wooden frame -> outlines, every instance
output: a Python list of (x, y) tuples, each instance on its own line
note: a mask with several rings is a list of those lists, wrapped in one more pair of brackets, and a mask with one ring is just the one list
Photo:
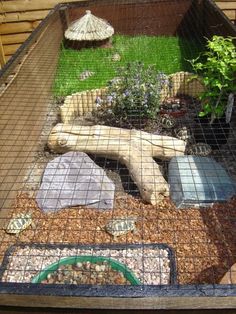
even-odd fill
[(210, 297), (162, 297), (140, 298), (117, 298), (103, 297), (99, 298), (93, 297), (54, 297), (49, 295), (47, 296), (39, 297), (38, 295), (34, 296), (6, 295), (1, 295), (1, 303), (8, 306), (16, 306), (25, 307), (29, 306), (38, 307), (62, 308), (97, 309), (112, 309), (135, 310), (161, 310), (168, 310), (175, 309), (173, 310), (204, 309), (235, 309), (236, 306), (235, 297), (220, 298)]
[[(116, 287), (112, 290), (109, 286), (105, 292), (95, 287), (86, 287), (82, 289), (76, 286), (60, 287), (56, 290), (49, 286), (44, 286), (29, 284), (20, 284), (0, 283), (0, 305), (15, 306), (50, 307), (75, 308), (119, 309), (200, 309), (232, 309), (236, 308), (236, 285), (205, 285), (183, 286), (156, 286), (141, 286), (136, 288), (132, 287)], [(45, 29), (51, 19), (54, 18), (59, 11), (64, 11), (70, 8), (78, 6), (74, 3), (57, 6), (38, 28), (32, 34), (14, 56), (4, 69), (0, 73), (0, 83), (13, 70), (22, 57), (37, 40)], [(233, 27), (211, 0), (199, 1), (204, 4), (207, 9), (212, 9), (217, 13), (214, 21), (209, 21), (209, 23), (221, 24), (221, 30), (236, 35), (236, 31)], [(140, 2), (151, 3), (156, 0), (150, 0), (126, 1), (122, 0), (123, 3), (136, 3)], [(87, 5), (88, 1), (83, 1), (80, 5)], [(90, 3), (98, 3), (98, 1), (93, 1)], [(201, 9), (205, 10), (203, 5)], [(205, 14), (203, 10), (203, 19)], [(205, 28), (211, 26), (205, 25)]]
[[(3, 283), (0, 288), (0, 305), (13, 306), (31, 306), (36, 307), (67, 308), (94, 309), (128, 309), (132, 310), (139, 309), (147, 310), (156, 309), (161, 309), (165, 310), (178, 309), (184, 310), (191, 309), (236, 309), (236, 298), (235, 296), (236, 288), (235, 284), (229, 290), (227, 285), (203, 285), (161, 286), (157, 287), (153, 286), (128, 287), (118, 286), (111, 286), (103, 291), (96, 286), (85, 287), (81, 288), (76, 286), (63, 287), (63, 285), (58, 285), (58, 289), (55, 289), (55, 284), (53, 287), (47, 286), (42, 287), (37, 284), (13, 284)], [(214, 291), (217, 291), (218, 297), (214, 296)]]
[[(75, 286), (71, 286), (66, 289), (60, 285), (58, 289), (47, 287), (42, 288), (36, 284), (3, 284), (0, 290), (0, 305), (13, 306), (21, 306), (25, 307), (29, 306), (42, 308), (46, 307), (55, 308), (69, 308), (92, 309), (111, 309), (142, 310), (161, 309), (169, 310), (173, 309), (177, 310), (198, 309), (236, 309), (236, 296), (227, 296), (225, 292), (229, 291), (225, 285), (217, 285), (217, 288), (210, 285), (192, 286), (152, 287), (150, 286), (146, 288), (142, 286), (136, 289), (120, 287), (109, 287), (106, 291), (108, 296), (102, 296), (100, 290), (95, 287), (89, 287), (78, 293), (78, 288)], [(221, 292), (221, 296), (215, 297), (211, 296), (212, 292), (219, 287), (219, 292)], [(236, 287), (232, 287), (231, 294), (235, 294)], [(11, 293), (7, 293), (2, 290), (11, 291)], [(115, 289), (117, 293), (113, 293)], [(147, 291), (149, 288), (149, 294)]]

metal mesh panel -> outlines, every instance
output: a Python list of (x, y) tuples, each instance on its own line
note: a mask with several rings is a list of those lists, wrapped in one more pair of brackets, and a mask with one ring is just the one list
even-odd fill
[[(235, 285), (218, 286), (222, 277), (236, 261), (235, 235), (235, 182), (236, 178), (235, 137), (235, 110), (229, 123), (222, 118), (209, 125), (208, 120), (201, 120), (198, 115), (201, 105), (198, 97), (203, 86), (198, 82), (190, 82), (191, 65), (187, 60), (197, 57), (205, 48), (205, 38), (214, 34), (233, 35), (235, 31), (209, 1), (140, 1), (136, 3), (124, 1), (81, 3), (61, 7), (52, 14), (37, 40), (19, 64), (10, 71), (10, 80), (2, 85), (0, 112), (1, 143), (0, 158), (1, 176), (0, 189), (1, 218), (0, 239), (1, 277), (2, 285), (11, 282), (22, 284), (41, 281), (45, 292), (49, 284), (65, 284), (67, 291), (68, 285), (103, 284), (104, 288), (99, 293), (109, 294), (109, 285), (123, 286), (114, 290), (110, 290), (111, 294), (144, 295), (163, 293), (160, 284), (173, 289), (175, 294), (184, 293), (182, 289), (197, 289), (205, 284), (214, 285), (208, 292), (213, 295), (234, 291)], [(122, 119), (116, 115), (107, 115), (111, 110), (107, 82), (122, 74), (127, 64), (134, 61), (142, 61), (146, 67), (151, 64), (159, 74), (171, 83), (171, 90), (164, 86), (160, 95), (160, 111), (153, 117), (144, 116), (144, 104), (134, 108), (128, 119)], [(79, 43), (63, 40), (63, 33), (72, 21), (82, 16), (88, 8), (97, 16), (109, 21), (116, 33), (110, 41), (92, 43), (82, 49)], [(87, 256), (87, 260), (76, 259), (72, 266), (59, 265), (62, 259), (75, 256)], [(136, 287), (128, 287), (134, 283), (128, 279), (131, 272), (141, 286), (149, 286), (144, 294)], [(169, 120), (163, 113), (169, 114), (173, 104), (182, 109)], [(53, 263), (55, 267), (35, 279), (37, 275)], [(118, 269), (109, 265), (114, 260), (122, 264)], [(88, 293), (85, 286), (75, 294)], [(10, 231), (10, 220), (16, 231), (13, 235)], [(91, 259), (101, 257), (108, 258), (104, 261)], [(208, 147), (203, 147), (198, 143), (208, 143)], [(35, 282), (31, 288), (38, 292)], [(56, 295), (58, 291), (56, 286), (52, 286)]]

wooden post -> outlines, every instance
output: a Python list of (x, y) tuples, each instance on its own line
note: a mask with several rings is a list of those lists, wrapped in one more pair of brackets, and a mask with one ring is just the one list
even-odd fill
[(64, 33), (65, 31), (68, 27), (70, 23), (69, 20), (68, 10), (65, 8), (67, 7), (63, 8), (59, 11), (59, 12), (62, 24), (63, 30)]
[(6, 61), (4, 52), (3, 48), (1, 34), (0, 36), (0, 62), (1, 68), (5, 65)]

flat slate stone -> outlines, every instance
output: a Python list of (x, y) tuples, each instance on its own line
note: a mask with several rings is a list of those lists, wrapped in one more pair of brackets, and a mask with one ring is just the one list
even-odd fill
[(58, 157), (48, 163), (44, 172), (41, 185), (36, 197), (37, 204), (44, 212), (56, 211), (63, 208), (79, 205), (85, 205), (89, 207), (103, 209), (112, 209), (113, 205), (115, 186), (113, 182), (108, 178), (104, 170), (96, 164), (89, 158), (87, 154), (80, 152), (69, 152)]
[(173, 157), (169, 163), (168, 176), (168, 182), (170, 186), (170, 196), (172, 200), (178, 208), (182, 208), (192, 206), (209, 206), (217, 202), (224, 202), (228, 200), (236, 194), (236, 184), (230, 177), (222, 166), (213, 159), (208, 157), (201, 157), (188, 155), (190, 156), (183, 156)]

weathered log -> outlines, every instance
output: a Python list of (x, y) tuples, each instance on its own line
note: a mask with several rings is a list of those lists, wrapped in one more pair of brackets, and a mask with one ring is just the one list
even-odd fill
[(153, 159), (153, 156), (163, 160), (168, 160), (173, 157), (179, 155), (184, 155), (186, 143), (183, 141), (172, 137), (149, 134), (149, 133), (137, 130), (132, 130), (98, 125), (92, 126), (77, 126), (73, 125), (57, 124), (52, 130), (48, 140), (48, 145), (51, 150), (58, 153), (63, 153), (75, 150), (107, 157), (113, 159), (118, 159), (121, 163), (125, 164), (129, 171), (132, 178), (137, 185), (141, 195), (144, 200), (152, 204), (157, 204), (165, 196), (169, 196), (169, 187), (161, 172), (159, 165)]

